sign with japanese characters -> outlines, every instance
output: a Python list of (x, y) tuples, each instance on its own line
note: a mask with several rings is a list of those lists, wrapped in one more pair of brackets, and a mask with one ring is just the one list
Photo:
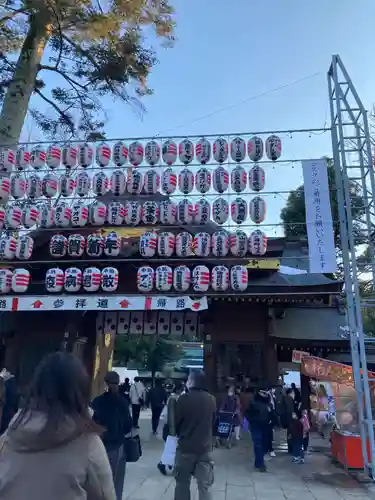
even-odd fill
[(335, 250), (333, 226), (327, 170), (327, 164), (325, 159), (320, 159), (316, 160), (306, 160), (302, 161), (302, 165), (304, 181), (304, 189), (307, 231), (309, 251), (309, 269), (310, 273), (333, 273), (337, 271), (336, 254)]
[(310, 355), (308, 352), (296, 350), (293, 350), (292, 353), (292, 362), (295, 363), (301, 364), (303, 358)]

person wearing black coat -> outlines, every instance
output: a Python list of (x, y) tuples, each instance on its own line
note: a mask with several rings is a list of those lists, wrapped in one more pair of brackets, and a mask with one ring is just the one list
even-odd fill
[(248, 421), (253, 443), (255, 460), (254, 465), (255, 469), (261, 472), (265, 472), (266, 470), (264, 459), (264, 455), (265, 449), (264, 444), (266, 440), (268, 425), (270, 416), (269, 407), (269, 397), (266, 391), (260, 391), (262, 390), (256, 392), (253, 400), (245, 412), (245, 416)]
[(167, 394), (162, 384), (160, 379), (156, 379), (154, 387), (149, 391), (147, 399), (147, 404), (151, 407), (152, 417), (152, 433), (157, 434), (161, 414), (165, 405), (167, 401)]
[(303, 428), (302, 417), (301, 412), (298, 410), (292, 414), (292, 418), (288, 428), (291, 439), (291, 443), (293, 456), (293, 462), (302, 463), (304, 462), (304, 456), (303, 441), (304, 433)]

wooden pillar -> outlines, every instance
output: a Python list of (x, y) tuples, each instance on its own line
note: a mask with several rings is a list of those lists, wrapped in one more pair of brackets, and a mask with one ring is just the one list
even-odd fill
[(105, 384), (104, 379), (107, 372), (112, 369), (113, 351), (114, 351), (116, 332), (116, 328), (108, 328), (105, 319), (105, 314), (99, 314), (97, 316), (95, 345), (93, 347), (93, 354), (92, 391), (92, 397), (95, 397), (103, 392), (105, 388)]

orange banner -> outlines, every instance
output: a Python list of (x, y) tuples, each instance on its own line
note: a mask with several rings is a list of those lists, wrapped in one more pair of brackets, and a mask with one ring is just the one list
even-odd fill
[[(344, 364), (335, 362), (312, 356), (307, 356), (302, 358), (301, 367), (301, 373), (311, 378), (315, 378), (322, 381), (333, 382), (347, 384), (353, 384), (354, 380), (352, 367)], [(368, 372), (369, 378), (375, 378), (375, 373), (371, 372)]]

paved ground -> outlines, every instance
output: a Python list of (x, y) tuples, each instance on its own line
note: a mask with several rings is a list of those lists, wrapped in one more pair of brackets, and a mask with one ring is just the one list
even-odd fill
[[(332, 464), (325, 452), (326, 445), (324, 441), (313, 439), (312, 452), (307, 456), (305, 465), (292, 464), (291, 459), (285, 452), (283, 445), (279, 445), (276, 450), (278, 456), (267, 463), (268, 472), (263, 474), (254, 471), (250, 440), (246, 438), (236, 447), (230, 450), (220, 449), (214, 451), (215, 467), (215, 480), (212, 496), (213, 500), (279, 500), (283, 499), (296, 500), (363, 500), (373, 498), (368, 491), (354, 479)], [(141, 432), (144, 454), (141, 460), (135, 464), (129, 464), (125, 480), (123, 500), (172, 500), (174, 493), (174, 478), (164, 477), (155, 469), (161, 454), (163, 443), (160, 439), (150, 436), (149, 413), (143, 413), (141, 421)], [(194, 484), (192, 500), (198, 500), (196, 489)]]

